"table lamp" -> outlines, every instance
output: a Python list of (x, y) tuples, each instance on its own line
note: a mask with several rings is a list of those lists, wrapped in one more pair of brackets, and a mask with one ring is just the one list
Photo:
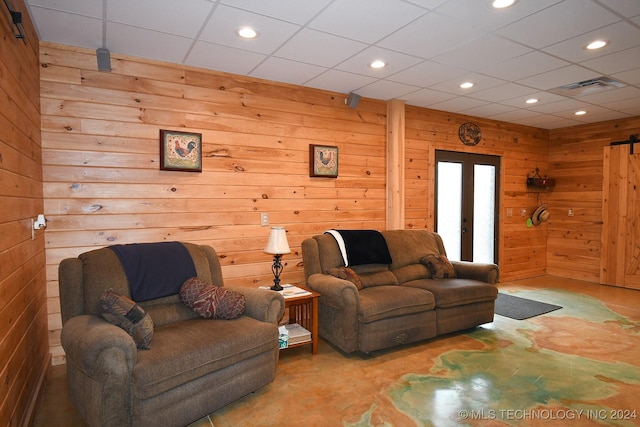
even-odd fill
[(274, 259), (272, 267), (272, 271), (274, 275), (274, 284), (270, 289), (275, 291), (279, 291), (283, 289), (280, 285), (280, 274), (283, 270), (283, 266), (281, 262), (281, 258), (282, 254), (286, 254), (291, 252), (286, 235), (285, 227), (272, 227), (267, 245), (263, 252), (274, 255)]

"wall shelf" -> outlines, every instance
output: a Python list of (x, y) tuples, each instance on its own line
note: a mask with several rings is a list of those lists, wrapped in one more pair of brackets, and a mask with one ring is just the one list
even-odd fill
[(553, 188), (555, 185), (555, 179), (547, 178), (546, 174), (544, 177), (540, 175), (539, 167), (538, 169), (537, 166), (535, 170), (530, 177), (528, 173), (526, 182), (527, 186), (530, 190), (547, 190)]

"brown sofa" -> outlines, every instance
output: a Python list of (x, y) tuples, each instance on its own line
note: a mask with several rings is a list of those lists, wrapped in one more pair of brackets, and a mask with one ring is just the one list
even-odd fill
[[(90, 426), (140, 426), (145, 425), (182, 426), (201, 418), (273, 381), (279, 357), (277, 323), (284, 311), (284, 299), (277, 293), (266, 290), (238, 287), (232, 289), (245, 296), (246, 306), (243, 315), (232, 320), (208, 319), (199, 316), (181, 302), (177, 294), (138, 303), (153, 320), (153, 338), (150, 349), (138, 349), (131, 336), (121, 328), (105, 320), (100, 313), (100, 297), (105, 289), (111, 288), (123, 295), (131, 296), (127, 276), (119, 257), (108, 247), (63, 260), (59, 267), (59, 284), (63, 326), (61, 340), (66, 356), (70, 399)], [(183, 243), (199, 277), (212, 284), (224, 286), (216, 250), (208, 246)]]
[[(425, 230), (389, 230), (381, 232), (392, 260), (390, 264), (371, 264), (349, 265), (350, 269), (356, 273), (356, 280), (336, 277), (335, 270), (345, 266), (343, 257), (335, 238), (329, 234), (316, 235), (303, 241), (302, 246), (306, 285), (321, 294), (319, 301), (319, 335), (346, 353), (357, 351), (364, 353), (431, 338), (435, 336), (467, 329), (493, 321), (495, 300), (497, 296), (498, 265), (451, 261), (457, 278), (434, 279), (423, 257), (428, 254), (446, 255), (442, 240), (438, 234)], [(360, 289), (353, 282), (360, 282), (365, 286)]]

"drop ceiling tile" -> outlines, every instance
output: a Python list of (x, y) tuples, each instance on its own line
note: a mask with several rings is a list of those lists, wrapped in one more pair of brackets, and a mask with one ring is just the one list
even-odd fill
[(503, 62), (481, 66), (476, 69), (478, 73), (491, 75), (505, 80), (516, 81), (528, 77), (570, 65), (568, 62), (537, 51), (533, 51), (524, 55), (513, 58)]
[(219, 3), (228, 5), (240, 9), (300, 25), (306, 24), (308, 22), (331, 2), (331, 0), (306, 0), (284, 1), (267, 1), (245, 0), (223, 0)]
[(640, 107), (637, 102), (637, 98), (627, 98), (625, 99), (616, 99), (612, 101), (606, 102), (601, 103), (601, 106), (612, 110), (623, 111), (627, 111), (631, 108)]
[(121, 24), (117, 23), (107, 22), (106, 41), (106, 47), (112, 51), (128, 55), (141, 57), (176, 63), (181, 63), (186, 55), (193, 41), (187, 38), (178, 36)]
[(622, 101), (628, 99), (640, 99), (640, 89), (632, 86), (627, 86), (627, 87), (612, 89), (594, 93), (590, 95), (581, 96), (580, 100), (598, 105), (617, 101)]
[(225, 46), (202, 42), (197, 42), (190, 51), (184, 62), (187, 65), (226, 72), (238, 74), (242, 75), (246, 75), (265, 59), (265, 55), (252, 52), (243, 51)]
[(417, 5), (426, 9), (433, 10), (437, 8), (439, 6), (449, 0), (405, 0), (409, 3), (411, 3)]
[(93, 18), (36, 7), (31, 7), (32, 18), (40, 22), (38, 26), (38, 32), (39, 36), (42, 41), (54, 41), (58, 43), (95, 49), (102, 47), (103, 43), (102, 30), (102, 24), (101, 20)]
[[(548, 92), (541, 91), (535, 91), (523, 97), (521, 96), (516, 97), (509, 99), (502, 100), (500, 104), (508, 105), (513, 107), (529, 109), (533, 109), (537, 107), (544, 109), (546, 104), (562, 101), (568, 98)], [(526, 104), (525, 101), (530, 98), (535, 98), (539, 100), (536, 104)]]
[(213, 3), (206, 0), (190, 0), (188, 6), (173, 0), (109, 0), (107, 4), (107, 19), (118, 23), (141, 27), (165, 33), (194, 38), (200, 31), (209, 14), (213, 8)]
[[(581, 35), (550, 46), (542, 49), (544, 51), (572, 62), (580, 62), (596, 58), (635, 46), (640, 42), (640, 31), (628, 23), (624, 22), (620, 22)], [(609, 45), (601, 49), (593, 50), (586, 49), (586, 45), (595, 40), (601, 40), (610, 41)]]
[(468, 94), (469, 97), (484, 100), (484, 101), (497, 102), (517, 97), (521, 97), (523, 104), (525, 99), (530, 97), (530, 95), (536, 92), (536, 89), (529, 87), (520, 85), (513, 83), (505, 83), (488, 89), (482, 90)]
[(640, 68), (640, 46), (617, 52), (594, 59), (582, 62), (581, 65), (590, 68), (598, 70), (603, 74), (613, 74), (635, 69)]
[(496, 114), (491, 116), (492, 119), (508, 122), (513, 122), (532, 119), (540, 116), (540, 114), (534, 111), (521, 109), (513, 109), (503, 113)]
[[(422, 61), (421, 59), (394, 51), (387, 50), (376, 46), (372, 46), (353, 56), (335, 67), (336, 69), (370, 76), (376, 78), (384, 78), (392, 74), (410, 67)], [(388, 65), (381, 69), (373, 69), (368, 65), (375, 60), (384, 60)]]
[(556, 43), (560, 40), (567, 39), (600, 27), (612, 24), (621, 19), (593, 2), (584, 0), (565, 0), (552, 6), (498, 30), (497, 33), (513, 40), (535, 48), (542, 48)]
[(463, 114), (480, 117), (484, 117), (493, 116), (511, 111), (514, 108), (502, 104), (494, 103), (487, 104), (475, 107), (466, 110), (462, 110)]
[(517, 83), (533, 87), (542, 90), (546, 90), (555, 88), (572, 83), (599, 77), (599, 73), (587, 69), (576, 65), (569, 66), (543, 73), (530, 77), (518, 80)]
[(359, 95), (366, 97), (385, 100), (400, 98), (419, 89), (418, 87), (382, 80), (379, 80), (361, 88), (356, 91)]
[(451, 0), (446, 2), (441, 6), (437, 8), (437, 12), (462, 21), (469, 25), (492, 31), (521, 19), (531, 14), (546, 8), (561, 0), (550, 0), (520, 1), (512, 7), (501, 9), (496, 9), (492, 7), (490, 1), (466, 0)]
[[(220, 5), (205, 26), (200, 36), (200, 40), (254, 52), (269, 54), (276, 50), (281, 44), (285, 42), (296, 32), (300, 30), (300, 26), (257, 14), (239, 10), (224, 5)], [(249, 26), (260, 32), (258, 37), (250, 40), (241, 38), (236, 34), (236, 30), (243, 26)]]
[(433, 104), (429, 107), (434, 109), (439, 110), (451, 112), (458, 113), (462, 111), (467, 110), (489, 104), (489, 103), (479, 100), (461, 96)]
[[(402, 27), (428, 11), (399, 0), (335, 0), (307, 25), (312, 28), (367, 43), (373, 43)], [(364, 9), (368, 12), (363, 13)]]
[[(428, 86), (432, 89), (460, 96), (464, 96), (500, 85), (508, 82), (502, 80), (479, 74), (469, 74), (469, 73), (434, 85)], [(458, 86), (464, 82), (470, 82), (474, 83), (474, 87), (467, 89), (463, 89)]]
[(455, 95), (450, 94), (429, 89), (422, 89), (415, 92), (410, 93), (399, 98), (404, 100), (411, 105), (426, 107), (445, 101), (455, 98)]
[(543, 105), (535, 105), (530, 107), (529, 109), (540, 113), (554, 114), (554, 115), (561, 112), (570, 110), (574, 112), (582, 108), (586, 108), (589, 104), (575, 99), (565, 98), (559, 101), (550, 103)]
[(305, 86), (344, 93), (348, 93), (352, 92), (358, 88), (365, 86), (372, 83), (377, 80), (373, 78), (357, 74), (349, 73), (337, 70), (327, 70), (327, 71), (316, 77), (308, 81)]
[(31, 0), (28, 2), (31, 7), (40, 7), (52, 10), (67, 12), (96, 18), (103, 18), (103, 0)]
[(303, 29), (274, 53), (275, 56), (321, 66), (332, 67), (342, 62), (367, 47), (365, 44), (314, 30), (307, 29)]
[(531, 52), (531, 49), (507, 40), (491, 35), (487, 35), (476, 39), (462, 46), (452, 49), (447, 52), (431, 58), (436, 62), (461, 68), (465, 68), (474, 71), (479, 67), (485, 66), (489, 64), (500, 63), (509, 59)]
[(619, 73), (615, 73), (610, 76), (614, 79), (631, 85), (636, 85), (640, 86), (640, 68), (635, 68), (637, 69), (633, 69)]
[[(322, 67), (274, 57), (270, 57), (256, 67), (249, 75), (264, 79), (301, 85), (322, 73), (325, 69)], [(286, 69), (286, 73), (282, 72)]]
[(632, 17), (640, 14), (640, 3), (636, 0), (606, 0), (605, 4), (607, 7), (612, 9), (619, 13), (623, 16), (628, 17)]
[(461, 70), (453, 67), (427, 60), (390, 76), (386, 79), (402, 83), (424, 87), (434, 85), (443, 81), (458, 77), (462, 75), (467, 74), (467, 70)]
[(429, 13), (380, 41), (375, 44), (388, 49), (395, 50), (422, 58), (429, 59), (436, 55), (446, 52), (460, 44), (468, 42), (485, 34), (484, 31), (468, 26), (458, 26), (452, 25), (451, 20), (435, 13)]

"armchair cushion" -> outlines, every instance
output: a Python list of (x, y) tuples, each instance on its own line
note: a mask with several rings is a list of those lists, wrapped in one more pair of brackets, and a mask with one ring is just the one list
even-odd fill
[(103, 317), (109, 322), (118, 326), (124, 330), (132, 337), (138, 348), (145, 349), (150, 349), (153, 338), (154, 328), (153, 320), (147, 312), (132, 300), (125, 296), (117, 294), (113, 289), (107, 289), (100, 298), (100, 311)]
[(218, 286), (212, 285), (197, 277), (194, 277), (187, 280), (182, 286), (179, 293), (181, 301), (199, 315), (205, 318), (232, 320), (240, 316), (245, 312), (246, 302), (244, 295)]

